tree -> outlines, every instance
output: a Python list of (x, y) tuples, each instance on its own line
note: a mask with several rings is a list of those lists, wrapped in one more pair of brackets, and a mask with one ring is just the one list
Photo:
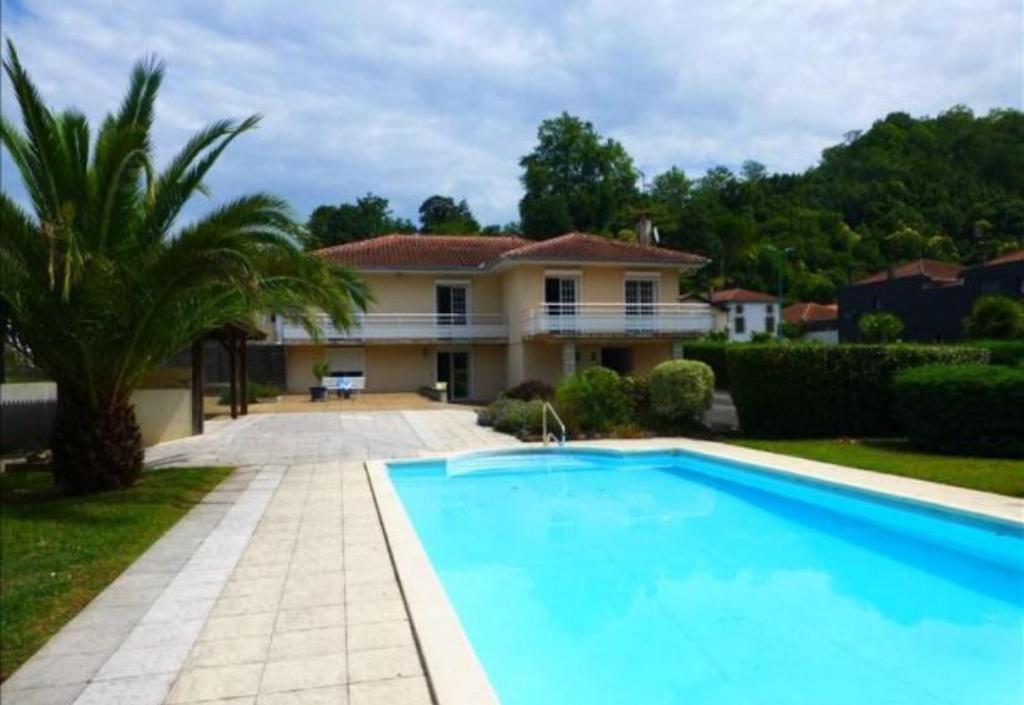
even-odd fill
[(409, 220), (393, 216), (388, 199), (368, 193), (353, 203), (343, 203), (337, 206), (323, 205), (315, 209), (307, 222), (308, 244), (310, 248), (315, 249), (364, 239), (388, 233), (408, 233), (415, 232), (415, 227)]
[(805, 302), (830, 303), (834, 301), (836, 286), (828, 276), (816, 273), (806, 273), (797, 278), (793, 286), (793, 294), (798, 301)]
[(528, 237), (543, 238), (573, 230), (601, 232), (612, 232), (612, 220), (638, 196), (636, 185), (637, 174), (631, 158), (620, 143), (611, 139), (602, 139), (591, 124), (564, 112), (558, 117), (543, 121), (538, 130), (538, 144), (531, 153), (522, 157), (520, 163), (525, 194), (520, 202), (520, 211), (524, 232)]
[(745, 160), (741, 166), (741, 174), (744, 181), (749, 183), (759, 181), (766, 178), (768, 174), (767, 169), (764, 164), (754, 160)]
[(66, 492), (82, 493), (130, 486), (138, 478), (143, 458), (140, 433), (130, 398), (133, 390), (168, 358), (203, 335), (226, 324), (250, 324), (261, 310), (294, 317), (316, 333), (316, 310), (324, 310), (336, 325), (348, 326), (355, 308), (363, 307), (368, 296), (364, 283), (352, 273), (301, 251), (295, 237), (301, 231), (283, 200), (261, 193), (239, 196), (187, 225), (175, 226), (192, 195), (206, 192), (203, 181), (228, 145), (258, 124), (257, 115), (240, 122), (218, 121), (197, 132), (161, 171), (153, 164), (152, 131), (155, 103), (164, 73), (162, 64), (151, 60), (136, 64), (119, 110), (105, 118), (94, 140), (85, 116), (74, 109), (56, 113), (44, 104), (11, 43), (3, 63), (21, 112), (24, 133), (5, 119), (0, 122), (0, 141), (20, 173), (34, 212), (30, 214), (4, 191), (0, 195), (0, 309), (12, 325), (4, 326), (5, 342), (18, 348), (58, 386), (58, 404), (52, 448), (56, 484)]
[(858, 321), (858, 329), (864, 342), (885, 343), (897, 341), (905, 325), (900, 317), (894, 314), (885, 312), (863, 314)]
[(1024, 304), (1004, 296), (994, 295), (980, 296), (974, 303), (971, 312), (964, 320), (964, 329), (967, 337), (975, 339), (991, 339), (996, 340), (1024, 338)]
[(479, 232), (480, 226), (478, 222), (474, 217), (466, 200), (462, 200), (456, 203), (454, 199), (446, 196), (435, 195), (428, 198), (420, 205), (419, 212), (422, 232), (433, 234), (470, 234)]

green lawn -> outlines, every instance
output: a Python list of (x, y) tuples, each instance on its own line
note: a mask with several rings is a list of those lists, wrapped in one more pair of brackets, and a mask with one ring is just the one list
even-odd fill
[(231, 468), (176, 468), (144, 472), (138, 484), (130, 490), (83, 497), (64, 497), (53, 494), (50, 472), (10, 472), (0, 477), (0, 680), (6, 679), (23, 662), (216, 485), (231, 473)]
[(742, 439), (731, 442), (741, 446), (820, 461), (1017, 497), (1024, 497), (1024, 461), (928, 454), (912, 450), (904, 440), (764, 440)]

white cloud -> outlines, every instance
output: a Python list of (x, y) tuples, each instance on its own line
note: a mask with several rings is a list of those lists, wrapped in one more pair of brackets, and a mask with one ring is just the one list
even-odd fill
[[(389, 198), (400, 213), (412, 218), (420, 201), (436, 192), (466, 198), (485, 223), (514, 220), (520, 195), (518, 159), (532, 147), (538, 122), (565, 109), (590, 120), (604, 133), (621, 140), (649, 177), (675, 163), (695, 175), (710, 165), (756, 158), (775, 170), (802, 170), (815, 162), (822, 148), (894, 110), (930, 115), (961, 102), (979, 111), (1022, 104), (1022, 10), (1019, 0), (871, 0), (674, 2), (653, 0), (641, 5), (616, 1), (503, 5), (422, 1), (325, 3), (227, 2), (124, 3), (113, 0), (3, 2), (3, 27), (48, 99), (59, 105), (78, 105), (96, 120), (119, 101), (130, 65), (137, 57), (156, 52), (168, 62), (168, 75), (158, 114), (158, 151), (164, 158), (200, 125), (219, 117), (263, 113), (262, 129), (235, 144), (211, 182), (216, 196), (226, 197), (245, 190), (266, 189), (288, 197), (302, 216), (320, 202), (340, 202), (371, 190)], [(13, 109), (6, 86), (0, 103), (7, 114)], [(10, 164), (4, 161), (5, 188), (10, 188)]]

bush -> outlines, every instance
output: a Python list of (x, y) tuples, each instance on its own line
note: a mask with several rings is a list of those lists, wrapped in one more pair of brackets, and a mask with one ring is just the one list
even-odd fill
[(900, 317), (894, 314), (885, 312), (863, 314), (858, 321), (858, 329), (864, 342), (873, 343), (884, 343), (897, 341), (904, 328), (904, 323)]
[(632, 408), (630, 398), (621, 378), (612, 370), (602, 367), (590, 367), (582, 372), (565, 378), (558, 386), (556, 392), (556, 405), (560, 415), (568, 427), (576, 431), (606, 433), (614, 427), (630, 420)]
[(900, 435), (901, 425), (891, 392), (891, 382), (896, 373), (905, 369), (931, 363), (988, 363), (988, 350), (967, 346), (901, 345), (738, 345), (729, 347), (727, 354), (732, 396), (744, 434), (763, 437), (790, 437), (883, 436)]
[(931, 365), (903, 371), (894, 381), (893, 389), (907, 433), (912, 443), (926, 450), (942, 452), (995, 456), (1024, 457), (1024, 373), (1024, 369), (979, 365)]
[(1004, 296), (994, 295), (985, 295), (979, 297), (973, 304), (971, 312), (964, 320), (964, 330), (967, 337), (977, 339), (1010, 340), (1024, 338), (1024, 304)]
[(694, 360), (670, 360), (657, 365), (652, 372), (650, 386), (650, 397), (653, 410), (660, 417), (671, 422), (690, 421), (699, 421), (705, 411), (711, 407), (714, 390), (714, 373), (707, 364)]
[(554, 388), (549, 384), (540, 380), (532, 379), (523, 382), (505, 391), (505, 397), (527, 401), (536, 399), (547, 400), (551, 399), (554, 394)]
[(1024, 367), (1024, 340), (982, 340), (968, 342), (968, 344), (988, 350), (990, 354), (990, 363), (994, 365), (1002, 365), (1012, 367)]
[(494, 402), (484, 409), (478, 411), (478, 425), (491, 426), (497, 431), (518, 436), (541, 434), (543, 418), (543, 400), (526, 401), (505, 398)]
[[(650, 381), (648, 377), (636, 375), (628, 375), (621, 380), (624, 391), (630, 403), (631, 411), (631, 418), (630, 423), (649, 428), (653, 425), (654, 419), (651, 406)], [(614, 435), (619, 436), (618, 431)]]
[(729, 389), (729, 381), (726, 360), (726, 354), (729, 344), (723, 341), (719, 342), (706, 340), (701, 340), (684, 344), (683, 353), (686, 359), (701, 361), (709, 366), (714, 374), (716, 388)]

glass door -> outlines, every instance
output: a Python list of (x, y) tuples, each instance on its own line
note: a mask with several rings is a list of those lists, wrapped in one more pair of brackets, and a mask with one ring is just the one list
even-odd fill
[(627, 279), (625, 283), (625, 310), (629, 330), (640, 331), (653, 329), (653, 319), (657, 297), (657, 281), (653, 279)]
[(468, 287), (464, 285), (440, 285), (436, 285), (436, 316), (437, 324), (442, 326), (459, 325), (463, 326), (467, 325), (468, 301)]
[(469, 397), (470, 385), (469, 352), (444, 352), (438, 351), (437, 356), (437, 365), (436, 374), (438, 382), (446, 382), (449, 400), (463, 400)]
[(577, 311), (577, 279), (570, 277), (545, 277), (545, 311), (548, 316), (552, 317), (549, 321), (549, 331), (553, 333), (570, 332), (574, 328), (575, 318)]

